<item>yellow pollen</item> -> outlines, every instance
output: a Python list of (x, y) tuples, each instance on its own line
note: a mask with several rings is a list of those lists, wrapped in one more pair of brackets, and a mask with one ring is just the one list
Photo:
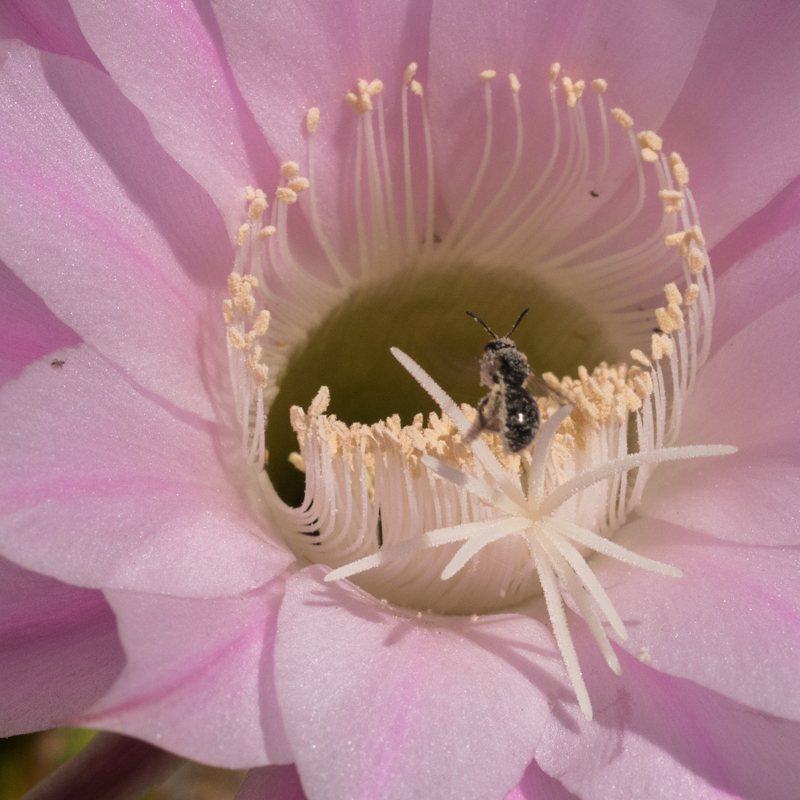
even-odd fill
[(508, 77), (511, 90), (514, 94), (518, 93), (521, 87), (521, 83), (515, 73), (510, 73)]
[(651, 366), (651, 362), (644, 352), (638, 349), (633, 349), (630, 353), (632, 359), (636, 361), (644, 366), (649, 367)]
[(306, 470), (304, 460), (302, 456), (299, 452), (293, 451), (289, 456), (289, 462), (297, 469), (304, 474)]
[(229, 339), (231, 344), (235, 349), (243, 351), (248, 348), (245, 337), (235, 328), (229, 328)]
[(681, 231), (665, 236), (665, 246), (672, 247), (683, 245), (686, 241), (691, 239), (691, 234), (687, 232)]
[(682, 186), (687, 185), (689, 181), (689, 174), (688, 169), (678, 153), (674, 152), (669, 157), (669, 166), (677, 183)]
[(421, 98), (423, 95), (423, 89), (422, 84), (415, 80), (412, 80), (410, 84), (410, 88), (413, 93)]
[(699, 274), (703, 271), (705, 263), (702, 253), (696, 248), (692, 247), (689, 251), (687, 258), (689, 270), (691, 274), (695, 275)]
[(253, 325), (253, 330), (258, 337), (264, 336), (268, 329), (270, 320), (270, 313), (266, 310), (261, 310)]
[(639, 143), (642, 148), (646, 147), (654, 151), (661, 151), (663, 144), (663, 140), (654, 132), (650, 130), (640, 132), (637, 136)]
[(236, 245), (240, 247), (243, 246), (246, 241), (250, 231), (250, 225), (246, 223), (240, 226), (237, 232), (236, 239)]
[(559, 62), (553, 62), (550, 66), (548, 70), (548, 77), (551, 82), (556, 80), (561, 69), (561, 66)]
[(417, 71), (419, 65), (415, 62), (411, 62), (404, 71), (403, 76), (403, 81), (406, 86), (412, 81)]
[(668, 302), (680, 305), (682, 299), (681, 294), (674, 282), (672, 282), (664, 286), (665, 295)]
[(348, 103), (356, 113), (362, 114), (373, 110), (373, 108), (370, 96), (365, 91), (358, 94), (351, 92), (348, 93), (345, 98)]
[(634, 123), (631, 116), (621, 108), (613, 108), (610, 112), (615, 121), (623, 128), (627, 129), (632, 127)]
[(608, 84), (606, 80), (602, 78), (596, 78), (591, 83), (591, 87), (596, 93), (600, 94), (604, 93), (608, 88)]
[(290, 181), (286, 186), (293, 191), (298, 194), (305, 191), (309, 188), (310, 184), (308, 179), (304, 177), (297, 177)]
[(276, 191), (276, 197), (280, 203), (290, 204), (297, 201), (297, 193), (293, 190), (287, 187), (279, 187)]
[(257, 238), (262, 241), (275, 234), (276, 230), (275, 226), (270, 225), (266, 226), (258, 231)]
[(315, 132), (319, 124), (320, 116), (320, 111), (318, 107), (313, 107), (308, 110), (307, 114), (306, 123), (307, 131), (311, 133)]
[(255, 199), (256, 195), (256, 191), (254, 187), (248, 185), (245, 189), (245, 197), (248, 202), (250, 202)]
[(358, 79), (356, 84), (359, 94), (368, 94), (369, 83), (365, 79), (361, 78), (363, 79)]
[(480, 79), (484, 81), (489, 81), (496, 77), (496, 71), (492, 69), (483, 70), (480, 74)]
[(223, 301), (223, 316), (225, 323), (229, 325), (234, 322), (234, 308), (233, 303), (231, 299), (227, 299)]
[(683, 192), (672, 190), (660, 190), (658, 193), (660, 198), (665, 202), (664, 209), (665, 213), (676, 213), (682, 209)]
[(366, 93), (371, 96), (375, 96), (383, 91), (384, 86), (383, 82), (379, 79), (375, 79), (369, 83), (366, 89)]
[(299, 170), (299, 166), (296, 162), (290, 161), (282, 164), (280, 168), (280, 174), (283, 178), (288, 179), (292, 178), (298, 174)]
[(586, 85), (584, 80), (577, 80), (573, 85), (573, 90), (577, 99), (579, 99), (582, 95)]
[(248, 215), (250, 219), (254, 221), (260, 219), (264, 212), (268, 206), (266, 199), (262, 195), (261, 197), (257, 196), (252, 201), (248, 210)]
[(692, 236), (697, 244), (701, 247), (705, 246), (705, 240), (701, 230), (698, 225), (693, 225), (691, 229)]
[(687, 288), (684, 295), (684, 303), (686, 306), (690, 306), (694, 304), (698, 298), (699, 294), (699, 286), (696, 284), (690, 284)]
[(653, 163), (658, 161), (658, 154), (654, 151), (646, 147), (641, 149), (641, 156), (644, 161), (649, 163)]

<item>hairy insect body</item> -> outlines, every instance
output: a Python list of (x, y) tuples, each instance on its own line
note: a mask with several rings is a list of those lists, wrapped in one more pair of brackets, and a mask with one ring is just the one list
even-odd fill
[(540, 427), (540, 413), (536, 401), (524, 384), (533, 373), (526, 357), (509, 337), (527, 312), (527, 308), (521, 315), (508, 335), (501, 338), (496, 336), (481, 319), (469, 312), (495, 338), (484, 347), (480, 370), (482, 384), (490, 389), (489, 394), (480, 401), (477, 408), (478, 416), (465, 437), (467, 445), (485, 430), (499, 433), (506, 452), (517, 453), (527, 449), (533, 442)]

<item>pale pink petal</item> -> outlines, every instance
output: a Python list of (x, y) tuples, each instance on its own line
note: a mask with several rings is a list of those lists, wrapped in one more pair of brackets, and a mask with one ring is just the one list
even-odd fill
[(577, 796), (570, 792), (558, 781), (545, 773), (534, 759), (528, 766), (519, 785), (508, 796), (504, 800), (580, 800)]
[(582, 624), (574, 625), (580, 657), (595, 710), (594, 721), (588, 722), (571, 707), (567, 719), (552, 716), (535, 754), (540, 766), (583, 800), (629, 800), (636, 797), (651, 800), (740, 800), (795, 800), (800, 782), (800, 763), (796, 756), (800, 743), (800, 725), (739, 704), (687, 680), (666, 675), (618, 649), (623, 674), (618, 678), (609, 670)]
[(0, 558), (0, 708), (0, 736), (9, 736), (52, 727), (68, 716), (80, 712), (97, 700), (109, 687), (123, 668), (124, 657), (117, 635), (114, 615), (100, 592), (69, 586), (47, 577), (30, 572)]
[(800, 99), (795, 89), (800, 37), (800, 5), (782, 0), (743, 0), (733, 3), (718, 3), (692, 70), (662, 129), (665, 137), (680, 153), (690, 169), (692, 188), (700, 208), (706, 240), (714, 244), (760, 208), (800, 173), (800, 152), (786, 143), (794, 141), (800, 120)]
[(315, 190), (319, 198), (320, 216), (329, 238), (340, 246), (354, 241), (353, 214), (354, 158), (357, 116), (343, 99), (359, 78), (383, 80), (395, 186), (402, 182), (400, 154), (401, 138), (399, 107), (403, 70), (412, 60), (426, 61), (430, 12), (421, 4), (406, 0), (378, 5), (367, 0), (301, 5), (289, 0), (257, 5), (243, 0), (213, 0), (236, 81), (274, 151), (283, 159), (296, 161), (307, 170), (305, 116), (309, 107), (320, 107), (321, 121), (315, 137)]
[(600, 556), (591, 563), (629, 631), (629, 639), (623, 644), (630, 653), (647, 657), (653, 668), (675, 676), (691, 679), (738, 702), (777, 716), (800, 720), (800, 694), (796, 690), (800, 676), (800, 597), (797, 590), (800, 551), (797, 547), (754, 545), (726, 542), (658, 520), (637, 520), (623, 529), (615, 540), (637, 553), (680, 568), (684, 573), (682, 578), (661, 577)]
[(82, 34), (68, 0), (5, 0), (0, 6), (0, 38), (17, 38), (36, 48), (58, 54), (80, 59), (98, 68), (102, 68), (98, 58), (92, 51)]
[(504, 796), (520, 782), (555, 694), (563, 689), (563, 668), (548, 629), (538, 621), (518, 615), (502, 615), (477, 619), (431, 616), (398, 610), (345, 584), (323, 584), (324, 568), (311, 567), (290, 578), (279, 618), (275, 657), (277, 689), (288, 736), (306, 792), (312, 800), (356, 797), (397, 798), (420, 797), (479, 799)]
[(133, 383), (85, 345), (52, 354), (66, 363), (56, 369), (47, 361), (38, 361), (0, 391), (0, 506), (3, 518), (0, 546), (4, 555), (22, 565), (79, 585), (200, 596), (237, 593), (260, 585), (281, 572), (294, 559), (282, 546), (271, 542), (240, 494), (247, 482), (239, 450), (221, 427), (171, 407)]
[(800, 292), (800, 269), (798, 265), (798, 254), (800, 250), (800, 224), (767, 242), (731, 267), (717, 282), (717, 311), (714, 318), (712, 348), (717, 351), (735, 334), (757, 319), (772, 308)]
[(273, 766), (250, 770), (234, 800), (307, 800), (294, 764), (289, 765)]
[[(766, 544), (797, 544), (800, 540), (796, 519), (800, 509), (800, 458), (800, 415), (797, 410), (797, 398), (800, 394), (800, 367), (797, 360), (797, 344), (800, 339), (800, 295), (796, 295), (756, 319), (722, 346), (699, 374), (695, 388), (686, 405), (680, 443), (729, 444), (740, 447), (738, 454), (712, 459), (692, 460), (659, 466), (648, 483), (641, 509), (644, 515), (665, 520), (724, 539)], [(753, 305), (760, 305), (759, 292), (753, 291)]]
[(54, 316), (41, 299), (29, 289), (0, 261), (0, 386), (9, 380), (18, 377), (24, 367), (35, 360), (61, 347), (79, 344), (81, 338)]
[[(495, 120), (493, 145), (495, 157), (487, 182), (504, 180), (514, 152), (516, 131), (506, 74), (515, 72), (523, 85), (519, 95), (525, 121), (526, 148), (521, 171), (531, 187), (551, 154), (553, 123), (547, 84), (548, 66), (560, 61), (564, 75), (588, 81), (601, 76), (609, 82), (608, 107), (621, 106), (633, 115), (638, 129), (658, 128), (678, 94), (700, 46), (714, 4), (706, 1), (687, 4), (643, 3), (632, 0), (609, 3), (564, 3), (557, 0), (533, 3), (521, 0), (488, 6), (478, 0), (449, 0), (434, 5), (431, 27), (430, 109), (437, 146), (437, 168), (448, 177), (441, 185), (450, 209), (458, 210), (476, 174), (484, 144), (485, 117), (483, 87), (477, 76), (482, 70), (493, 69), (499, 74), (494, 83)], [(628, 171), (633, 168), (627, 139), (616, 135), (612, 137), (618, 164)], [(594, 93), (588, 89), (584, 99), (587, 118), (592, 126), (597, 115)], [(558, 89), (564, 125), (564, 95)], [(611, 196), (608, 189), (601, 196)]]
[(280, 578), (246, 595), (213, 599), (186, 599), (117, 591), (105, 593), (118, 619), (119, 633), (128, 661), (118, 681), (92, 709), (73, 722), (136, 736), (191, 759), (218, 766), (240, 768), (291, 761), (292, 754), (285, 736), (275, 695), (273, 653), (278, 608), (282, 598), (284, 582)]
[(268, 175), (275, 175), (277, 167), (238, 91), (226, 62), (216, 21), (205, 3), (185, 3), (175, 0), (153, 3), (148, 0), (131, 0), (122, 4), (110, 4), (101, 0), (73, 0), (72, 4), (83, 33), (120, 89), (145, 115), (157, 140), (209, 193), (222, 213), (229, 231), (233, 233), (242, 222), (244, 186), (265, 184)]
[(145, 119), (118, 91), (108, 76), (81, 62), (33, 50), (13, 41), (0, 70), (0, 171), (4, 175), (0, 185), (0, 257), (73, 331), (124, 367), (131, 377), (175, 404), (210, 417), (212, 413), (208, 395), (214, 369), (225, 366), (224, 328), (220, 311), (225, 277), (232, 265), (232, 251), (218, 213), (202, 189), (166, 155), (153, 138)]

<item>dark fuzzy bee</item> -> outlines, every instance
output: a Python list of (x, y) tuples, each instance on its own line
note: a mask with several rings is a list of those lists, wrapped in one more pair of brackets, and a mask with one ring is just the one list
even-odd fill
[(526, 449), (533, 443), (540, 426), (540, 414), (538, 405), (532, 394), (525, 387), (526, 381), (534, 374), (524, 353), (519, 350), (511, 337), (529, 310), (525, 309), (507, 335), (499, 338), (478, 316), (471, 312), (466, 313), (479, 322), (493, 338), (484, 348), (480, 366), (481, 384), (489, 388), (489, 393), (477, 404), (478, 416), (465, 437), (465, 443), (469, 444), (485, 430), (499, 433), (506, 452), (518, 453)]

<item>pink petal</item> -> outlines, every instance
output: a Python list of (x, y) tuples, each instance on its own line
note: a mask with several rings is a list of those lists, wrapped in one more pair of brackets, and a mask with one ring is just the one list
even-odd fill
[(519, 785), (508, 796), (504, 800), (580, 800), (577, 796), (568, 791), (561, 783), (544, 772), (534, 759), (528, 766)]
[(0, 223), (0, 257), (73, 331), (124, 367), (135, 380), (180, 406), (210, 417), (209, 386), (224, 356), (224, 331), (220, 311), (225, 276), (232, 266), (232, 252), (218, 214), (206, 195), (155, 143), (146, 121), (105, 75), (80, 62), (35, 51), (19, 43), (9, 43), (10, 55), (2, 64), (0, 139), (0, 205), (5, 210)]
[(0, 558), (0, 725), (0, 736), (10, 736), (51, 727), (67, 716), (76, 714), (97, 700), (110, 686), (123, 668), (124, 656), (117, 636), (114, 616), (100, 592), (68, 586), (50, 578), (30, 572)]
[(716, 351), (737, 333), (771, 309), (793, 295), (800, 293), (800, 270), (797, 265), (797, 254), (800, 249), (800, 223), (780, 235), (768, 241), (736, 263), (722, 276), (717, 285), (717, 311), (714, 319), (712, 348)]
[[(379, 5), (363, 0), (350, 0), (333, 4), (298, 4), (292, 0), (255, 4), (240, 0), (213, 0), (236, 81), (274, 151), (283, 159), (297, 161), (305, 173), (307, 166), (307, 135), (304, 122), (307, 109), (319, 106), (322, 120), (315, 136), (315, 186), (323, 225), (329, 238), (339, 246), (355, 240), (353, 195), (354, 175), (353, 154), (355, 150), (357, 116), (343, 99), (359, 78), (383, 80), (388, 119), (387, 127), (393, 155), (399, 158), (401, 143), (399, 108), (403, 69), (412, 61), (426, 60), (429, 12), (406, 0)], [(401, 160), (394, 158), (394, 181), (398, 188), (402, 181)]]
[(18, 377), (24, 367), (42, 356), (62, 347), (78, 344), (81, 338), (52, 314), (41, 299), (29, 289), (0, 261), (0, 386), (7, 381)]
[(380, 797), (384, 800), (413, 797), (474, 798), (504, 797), (520, 781), (550, 706), (564, 683), (563, 669), (548, 629), (536, 620), (516, 615), (493, 616), (476, 620), (417, 615), (392, 608), (346, 584), (323, 584), (324, 568), (311, 567), (290, 578), (280, 614), (275, 658), (278, 697), (303, 785), (310, 798)]
[[(642, 504), (642, 514), (670, 521), (724, 539), (765, 544), (798, 543), (797, 515), (800, 511), (798, 484), (800, 480), (800, 416), (797, 411), (797, 398), (800, 394), (800, 371), (797, 360), (797, 343), (800, 339), (800, 293), (756, 319), (727, 342), (703, 368), (685, 410), (680, 443), (731, 444), (741, 448), (736, 455), (659, 466), (649, 482)], [(758, 291), (753, 293), (753, 305), (759, 307)]]
[(0, 38), (17, 38), (36, 48), (86, 61), (97, 68), (102, 68), (99, 61), (84, 38), (68, 0), (5, 0), (0, 7)]
[(618, 650), (623, 671), (620, 678), (611, 673), (582, 625), (576, 625), (579, 652), (595, 710), (594, 720), (589, 723), (572, 707), (567, 718), (552, 717), (535, 754), (540, 766), (583, 800), (677, 799), (706, 800), (793, 800), (800, 784), (800, 763), (796, 757), (800, 743), (800, 725), (738, 704), (692, 682), (664, 674)]
[(250, 770), (234, 800), (307, 800), (294, 764), (289, 765), (273, 766)]
[(683, 578), (662, 577), (604, 558), (593, 559), (592, 565), (628, 629), (630, 638), (623, 646), (636, 656), (646, 653), (655, 669), (694, 681), (745, 705), (785, 718), (800, 719), (800, 694), (795, 690), (800, 678), (800, 592), (797, 578), (800, 561), (798, 547), (749, 545), (725, 542), (657, 520), (637, 520), (622, 529), (616, 541), (640, 554), (676, 566), (684, 572)]
[(273, 648), (278, 610), (283, 592), (284, 580), (279, 579), (246, 595), (213, 599), (176, 598), (117, 591), (107, 592), (107, 597), (116, 615), (128, 663), (116, 684), (90, 711), (79, 718), (76, 723), (132, 735), (194, 760), (222, 767), (241, 768), (292, 760), (292, 754), (285, 736), (275, 693), (273, 670)]
[(72, 5), (85, 36), (120, 89), (144, 114), (157, 140), (209, 193), (224, 217), (231, 235), (243, 221), (243, 191), (246, 186), (264, 184), (267, 175), (275, 174), (276, 166), (239, 94), (226, 63), (216, 22), (205, 4), (189, 4), (172, 0), (156, 3), (139, 0), (113, 5), (97, 0), (73, 0)]
[(273, 543), (249, 510), (241, 493), (247, 488), (239, 451), (223, 428), (175, 409), (131, 382), (106, 361), (83, 345), (53, 354), (66, 363), (58, 370), (43, 360), (31, 365), (18, 380), (8, 383), (0, 393), (0, 505), (3, 515), (2, 554), (22, 565), (79, 585), (200, 596), (238, 593), (258, 586), (281, 572), (294, 559), (282, 546)]
[(794, 140), (800, 118), (800, 102), (795, 87), (800, 31), (800, 6), (783, 0), (746, 0), (734, 3), (721, 3), (716, 6), (696, 62), (662, 130), (667, 142), (675, 142), (692, 175), (690, 186), (698, 202), (705, 236), (713, 244), (760, 208), (800, 173), (800, 151), (785, 144)]
[[(681, 6), (674, 4), (643, 4), (632, 0), (610, 3), (564, 3), (557, 0), (533, 3), (521, 0), (489, 6), (477, 0), (449, 0), (435, 4), (431, 23), (430, 110), (437, 143), (437, 169), (448, 178), (441, 185), (450, 209), (458, 210), (476, 174), (484, 143), (485, 116), (482, 84), (477, 77), (483, 69), (497, 69), (494, 91), (496, 113), (494, 143), (496, 181), (504, 181), (515, 146), (516, 132), (506, 75), (513, 70), (523, 84), (519, 95), (525, 120), (525, 154), (521, 171), (532, 186), (550, 156), (553, 125), (547, 83), (548, 66), (557, 60), (573, 80), (603, 77), (609, 81), (608, 107), (621, 105), (634, 117), (638, 128), (658, 128), (678, 94), (700, 46), (714, 4), (706, 1)], [(615, 153), (626, 170), (632, 169), (629, 145), (621, 136), (611, 138), (622, 143)], [(590, 89), (584, 100), (587, 117), (593, 125), (596, 102)], [(559, 90), (559, 101), (564, 122), (563, 95)]]

